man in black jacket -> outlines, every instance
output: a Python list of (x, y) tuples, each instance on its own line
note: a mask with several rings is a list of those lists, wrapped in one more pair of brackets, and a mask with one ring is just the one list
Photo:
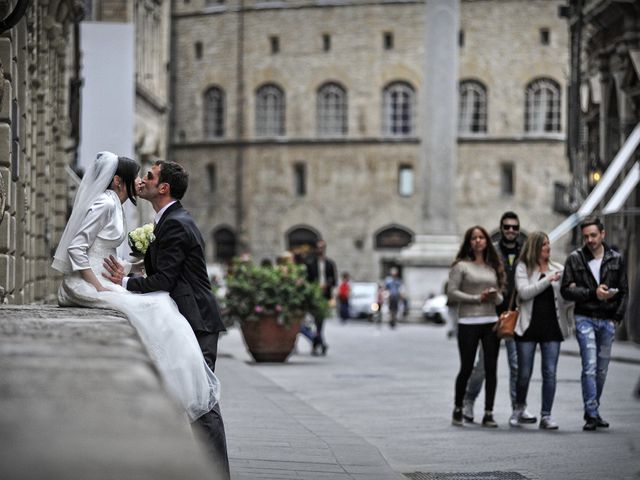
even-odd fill
[(626, 269), (621, 255), (604, 243), (605, 234), (604, 225), (597, 217), (585, 219), (580, 226), (585, 243), (583, 247), (572, 252), (566, 260), (564, 273), (562, 278), (561, 293), (565, 299), (575, 302), (576, 325), (576, 337), (579, 343), (582, 362), (582, 374), (581, 378), (584, 407), (584, 417), (586, 422), (583, 429), (587, 431), (594, 431), (598, 427), (610, 426), (599, 414), (600, 400), (606, 378), (616, 326), (623, 320), (627, 304), (628, 288)]
[[(207, 364), (214, 372), (217, 355), (217, 345), (219, 333), (225, 330), (206, 270), (204, 239), (191, 216), (182, 206), (180, 202), (188, 186), (188, 175), (181, 165), (174, 162), (157, 161), (140, 183), (139, 196), (149, 201), (156, 212), (154, 233), (157, 239), (150, 244), (144, 258), (146, 276), (123, 278), (123, 269), (113, 258), (105, 260), (105, 266), (111, 274), (110, 280), (120, 283), (129, 291), (144, 293), (159, 291), (167, 291), (175, 302), (181, 314), (187, 319), (195, 334)], [(215, 478), (230, 478), (224, 427), (218, 403), (212, 410), (193, 423), (194, 431), (205, 443), (217, 469)]]
[[(323, 239), (316, 242), (316, 249), (315, 254), (307, 265), (307, 272), (308, 280), (319, 284), (325, 299), (330, 300), (333, 294), (333, 290), (337, 283), (337, 271), (335, 263), (325, 255), (326, 249), (326, 243)], [(325, 355), (328, 347), (323, 337), (322, 333), (324, 318), (315, 317), (314, 320), (316, 327), (316, 335), (313, 341), (312, 354), (317, 356), (319, 352)]]

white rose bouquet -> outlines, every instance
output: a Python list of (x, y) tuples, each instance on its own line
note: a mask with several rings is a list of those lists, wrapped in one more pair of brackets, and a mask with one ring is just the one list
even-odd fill
[(133, 256), (144, 256), (151, 242), (155, 241), (155, 236), (153, 232), (154, 227), (152, 223), (148, 223), (128, 233), (128, 241), (130, 248), (131, 246)]

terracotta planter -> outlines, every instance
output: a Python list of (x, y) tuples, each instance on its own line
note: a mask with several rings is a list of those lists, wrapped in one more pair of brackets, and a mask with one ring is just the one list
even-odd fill
[(257, 362), (284, 362), (293, 350), (300, 327), (300, 321), (292, 321), (287, 325), (279, 324), (276, 315), (260, 316), (257, 320), (245, 320), (241, 322), (241, 328), (246, 346), (250, 353)]

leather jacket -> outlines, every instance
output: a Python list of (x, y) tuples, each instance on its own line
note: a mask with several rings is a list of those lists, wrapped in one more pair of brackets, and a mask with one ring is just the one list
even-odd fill
[(600, 270), (600, 284), (604, 284), (609, 288), (619, 288), (618, 293), (609, 300), (599, 300), (596, 295), (597, 283), (587, 263), (594, 258), (589, 248), (585, 246), (572, 252), (567, 259), (561, 286), (561, 294), (567, 300), (575, 302), (575, 315), (582, 315), (592, 318), (612, 320), (619, 322), (623, 320), (625, 314), (628, 296), (628, 285), (626, 268), (621, 255), (603, 243), (605, 249)]

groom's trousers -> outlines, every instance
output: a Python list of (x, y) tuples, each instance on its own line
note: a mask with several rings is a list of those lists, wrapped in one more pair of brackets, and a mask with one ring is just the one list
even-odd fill
[[(216, 469), (213, 479), (229, 480), (230, 474), (224, 425), (222, 418), (219, 404), (216, 404), (213, 409), (201, 417), (191, 425), (196, 436), (203, 442)], [(212, 371), (215, 371), (215, 366), (217, 355), (217, 351), (218, 333), (210, 333), (204, 334), (196, 333), (196, 335), (205, 359)]]

